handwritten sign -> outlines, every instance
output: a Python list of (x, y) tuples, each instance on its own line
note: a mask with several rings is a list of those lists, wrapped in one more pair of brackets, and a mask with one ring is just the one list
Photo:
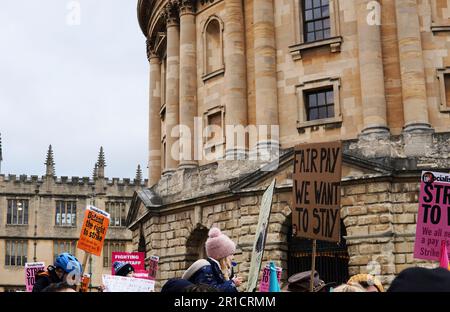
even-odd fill
[(252, 292), (256, 289), (264, 250), (266, 241), (266, 236), (269, 223), (269, 219), (272, 205), (273, 194), (275, 187), (276, 180), (274, 179), (270, 185), (264, 193), (262, 198), (258, 223), (256, 231), (256, 234), (252, 252), (250, 265), (250, 269), (248, 277), (247, 292)]
[(79, 239), (76, 247), (94, 255), (100, 256), (108, 227), (110, 219), (110, 214), (93, 206), (88, 206), (86, 209), (83, 224), (80, 235), (80, 239)]
[(35, 276), (37, 272), (41, 271), (45, 271), (45, 263), (43, 262), (34, 262), (30, 263), (25, 263), (25, 279), (26, 291), (28, 292), (32, 292), (33, 287), (35, 283)]
[[(259, 292), (269, 292), (270, 278), (270, 264), (267, 264), (262, 273), (262, 277), (260, 283)], [(281, 279), (282, 269), (281, 267), (277, 267), (276, 266), (278, 283), (281, 285)]]
[(340, 241), (340, 200), (341, 190), (340, 190), (342, 159), (342, 142), (333, 142), (331, 143), (307, 144), (300, 145), (295, 148), (293, 183), (293, 193), (292, 200), (293, 204), (292, 221), (293, 232), (299, 237), (335, 242)]
[(148, 275), (151, 280), (155, 280), (158, 268), (159, 257), (157, 256), (152, 255), (149, 260), (149, 271)]
[(414, 258), (439, 261), (442, 241), (444, 241), (449, 251), (450, 247), (450, 175), (445, 173), (429, 172), (423, 171), (421, 177), (421, 181), (419, 199), (419, 204), (416, 231), (416, 237), (414, 251)]
[(104, 292), (153, 292), (154, 290), (155, 281), (151, 280), (119, 276), (102, 274), (102, 281), (105, 288)]
[(115, 275), (114, 268), (114, 262), (118, 261), (126, 263), (131, 264), (135, 270), (135, 274), (137, 270), (145, 270), (145, 253), (143, 252), (112, 252), (112, 275)]

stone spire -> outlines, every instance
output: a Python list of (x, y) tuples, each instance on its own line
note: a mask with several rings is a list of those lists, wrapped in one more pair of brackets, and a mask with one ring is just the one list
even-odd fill
[(137, 168), (135, 180), (141, 182), (142, 180), (142, 170), (140, 165), (139, 164)]
[(104, 178), (105, 176), (104, 170), (106, 166), (105, 159), (105, 157), (103, 147), (100, 147), (100, 150), (97, 162), (97, 177), (100, 178)]
[(48, 150), (45, 164), (46, 166), (46, 176), (54, 176), (55, 174), (55, 165), (54, 158), (53, 154), (52, 145), (49, 145), (49, 149)]
[(95, 163), (95, 166), (93, 170), (93, 179), (96, 179), (98, 176), (98, 165), (99, 164)]

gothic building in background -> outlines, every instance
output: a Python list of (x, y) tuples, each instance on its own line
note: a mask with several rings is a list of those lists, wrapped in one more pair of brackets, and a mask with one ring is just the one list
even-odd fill
[[(246, 280), (262, 194), (272, 179), (277, 179), (264, 261), (273, 260), (283, 268), (283, 278), (310, 267), (311, 241), (290, 238), (293, 147), (299, 143), (343, 140), (344, 146), (341, 211), (342, 231), (340, 244), (319, 243), (317, 270), (325, 281), (343, 282), (351, 274), (369, 272), (377, 274), (387, 287), (398, 272), (409, 266), (434, 264), (413, 259), (413, 254), (420, 174), (421, 170), (450, 171), (450, 8), (447, 0), (244, 0), (138, 0), (138, 20), (147, 42), (147, 56), (150, 64), (149, 105), (149, 187), (135, 193), (126, 222), (133, 233), (133, 250), (144, 245), (147, 255), (160, 255), (159, 286), (169, 278), (179, 276), (196, 259), (204, 256), (203, 246), (209, 227), (217, 225), (238, 244), (237, 255), (238, 271)], [(243, 147), (228, 146), (229, 136), (224, 130), (180, 146), (177, 136), (184, 135), (176, 126), (195, 132), (195, 120), (201, 120), (203, 126), (278, 125), (280, 132), (267, 140), (279, 144), (280, 150), (271, 164), (251, 159), (250, 155), (268, 142), (246, 140)], [(190, 157), (199, 145), (202, 156), (223, 150), (222, 158)], [(228, 161), (227, 155), (241, 155)], [(184, 155), (177, 159), (173, 154)]]
[(25, 275), (24, 266), (26, 262), (43, 262), (47, 265), (53, 264), (55, 257), (62, 252), (70, 252), (82, 261), (85, 252), (76, 248), (76, 243), (79, 237), (86, 205), (93, 205), (110, 213), (111, 219), (101, 257), (92, 256), (84, 272), (92, 274), (92, 287), (97, 287), (101, 285), (101, 277), (102, 273), (111, 274), (111, 252), (116, 251), (132, 251), (131, 233), (125, 226), (127, 211), (134, 192), (139, 190), (148, 182), (142, 180), (142, 172), (139, 165), (135, 180), (115, 178), (111, 179), (105, 178), (105, 169), (106, 165), (104, 151), (101, 147), (92, 177), (56, 177), (55, 172), (55, 165), (52, 147), (50, 145), (45, 162), (46, 172), (44, 176), (34, 176), (6, 174), (0, 174), (0, 291), (8, 291), (20, 289), (25, 289)]

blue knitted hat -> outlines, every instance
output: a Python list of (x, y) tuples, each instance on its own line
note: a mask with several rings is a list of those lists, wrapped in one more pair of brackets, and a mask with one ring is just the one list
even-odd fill
[(123, 262), (122, 262), (117, 261), (113, 263), (115, 275), (124, 276), (126, 276), (129, 272), (134, 271), (134, 269), (131, 264), (130, 264)]

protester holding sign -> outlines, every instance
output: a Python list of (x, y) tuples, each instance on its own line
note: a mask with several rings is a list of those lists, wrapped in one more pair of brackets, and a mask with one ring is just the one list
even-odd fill
[(45, 272), (41, 272), (36, 275), (36, 281), (33, 287), (33, 292), (40, 292), (51, 284), (54, 283), (58, 283), (66, 281), (69, 283), (74, 284), (74, 281), (81, 278), (82, 267), (80, 263), (77, 258), (72, 255), (68, 253), (62, 253), (56, 258), (54, 265), (50, 265)]
[(230, 238), (224, 234), (217, 228), (211, 228), (205, 245), (208, 258), (207, 260), (203, 259), (197, 261), (183, 274), (183, 278), (195, 284), (204, 284), (212, 286), (223, 292), (237, 292), (237, 287), (239, 287), (242, 282), (240, 277), (236, 276), (230, 280), (232, 261), (236, 247), (235, 243)]

